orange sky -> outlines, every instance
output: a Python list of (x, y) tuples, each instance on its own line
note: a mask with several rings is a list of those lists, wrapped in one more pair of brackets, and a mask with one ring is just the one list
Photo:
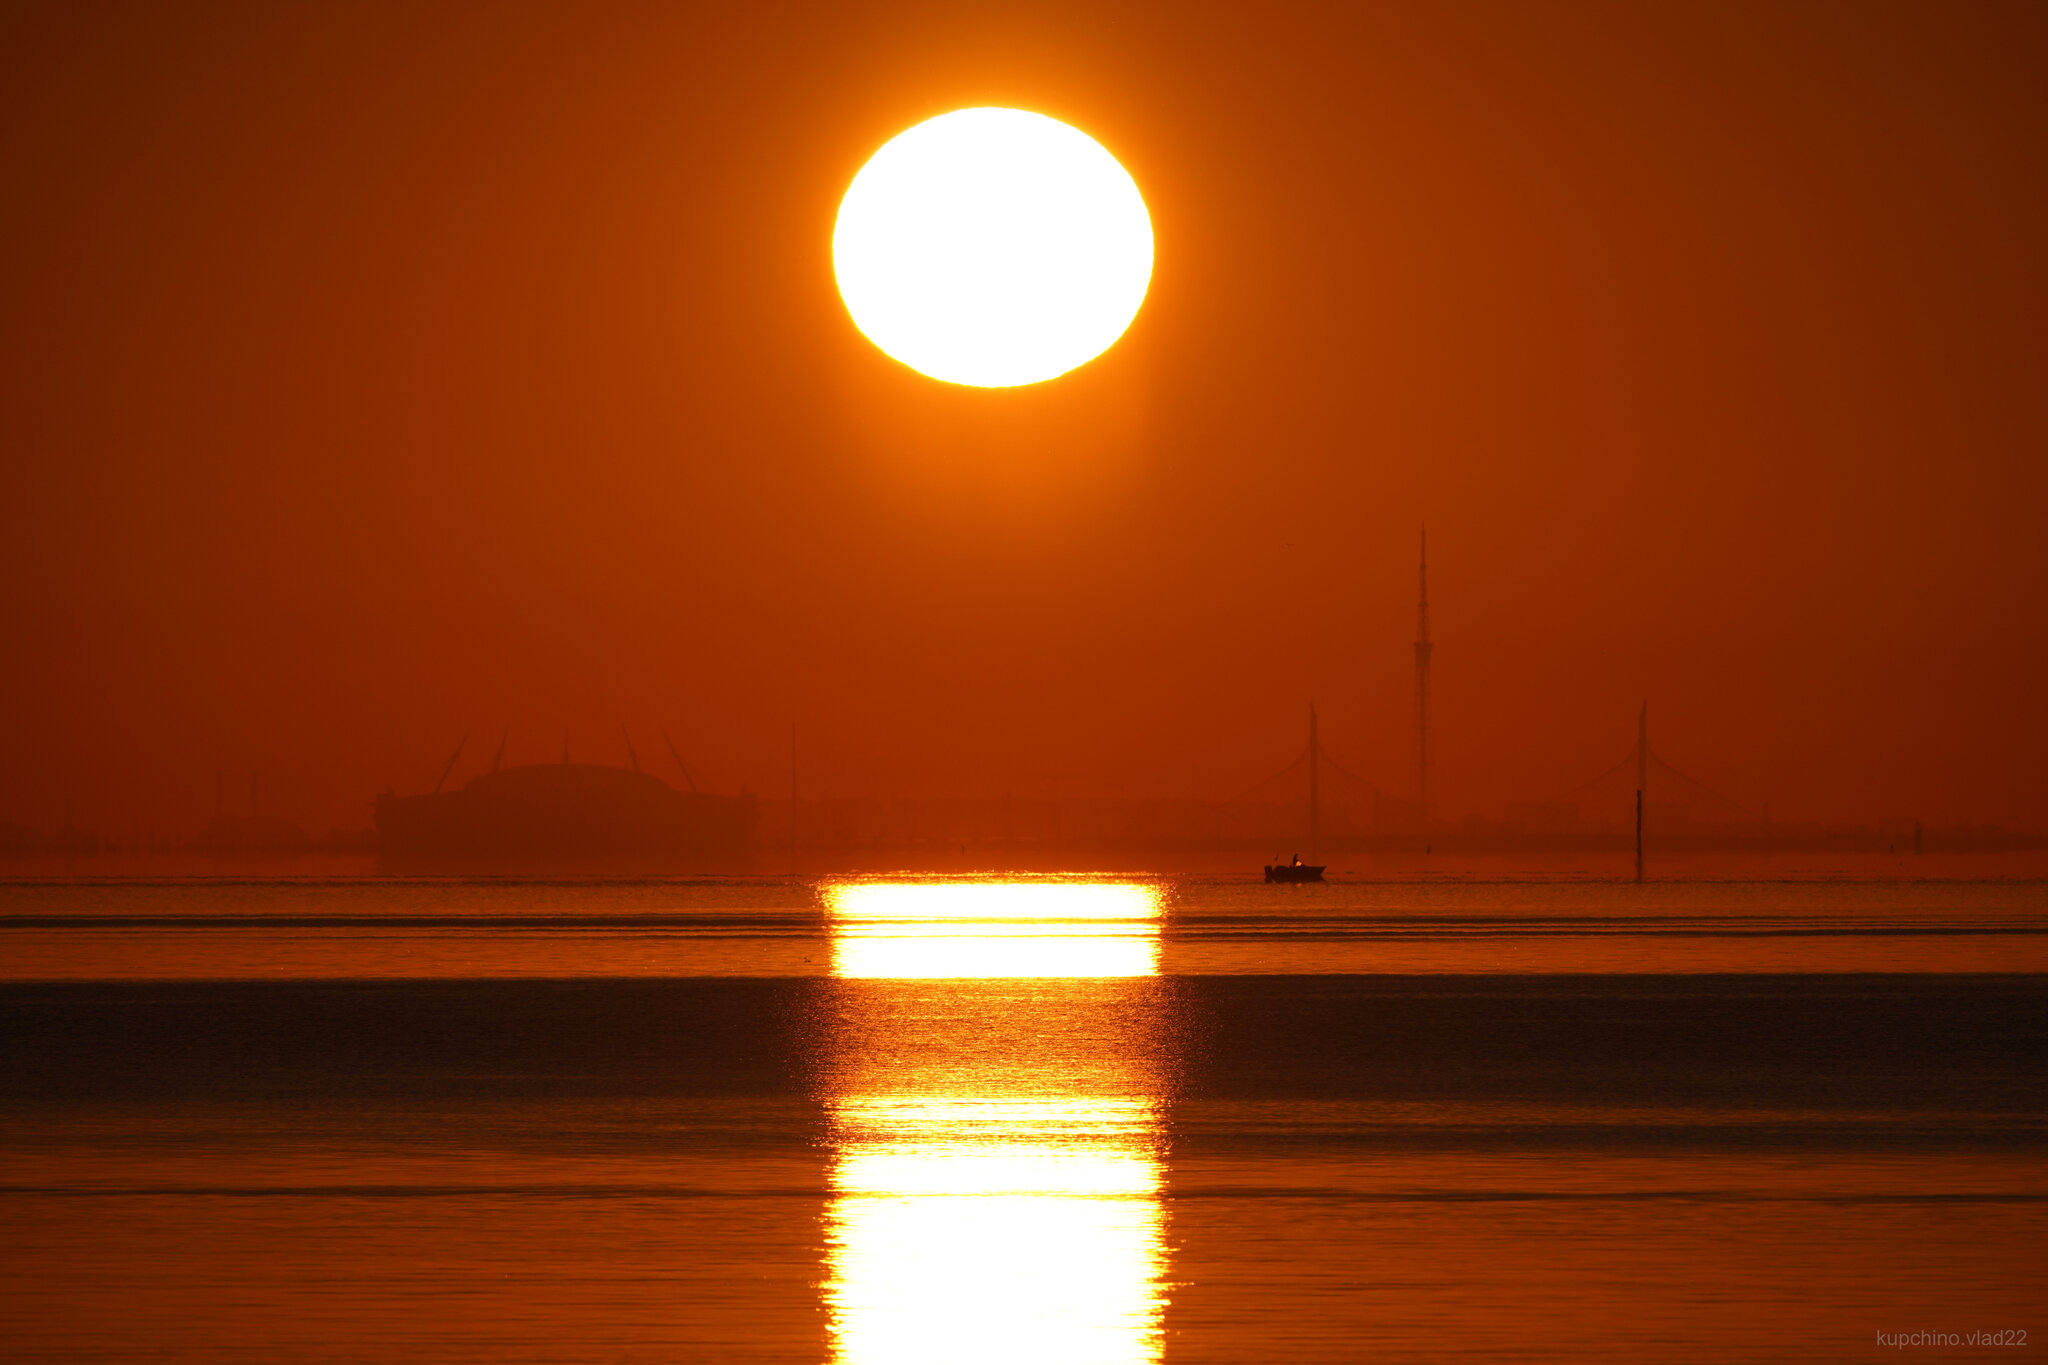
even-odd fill
[[(0, 819), (54, 825), (69, 794), (88, 823), (193, 829), (211, 814), (214, 768), (262, 781), (308, 827), (367, 825), (371, 793), (427, 787), (462, 733), (484, 758), (509, 723), (512, 757), (624, 760), (623, 723), (649, 755), (665, 726), (713, 785), (784, 793), (791, 720), (826, 793), (1081, 792), (1230, 796), (1297, 753), (1310, 698), (1339, 761), (1401, 791), (1409, 782), (1415, 532), (1431, 526), (1441, 812), (1554, 796), (1622, 757), (1647, 694), (1659, 753), (1695, 777), (1789, 817), (2048, 823), (2042, 360), (2048, 309), (2048, 19), (2036, 5), (1143, 6), (1095, 0), (1066, 6), (48, 5), (0, 19), (0, 417), (6, 437)], [(1025, 106), (1077, 124), (1121, 158), (1149, 199), (1159, 248), (1152, 295), (1127, 337), (1097, 363), (1044, 391), (947, 392), (883, 359), (851, 327), (832, 287), (828, 236), (839, 193), (875, 146), (920, 118), (975, 103)]]

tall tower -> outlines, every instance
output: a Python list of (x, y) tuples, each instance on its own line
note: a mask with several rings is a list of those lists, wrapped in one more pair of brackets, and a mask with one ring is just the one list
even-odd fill
[(1430, 762), (1429, 735), (1429, 672), (1433, 646), (1430, 639), (1427, 589), (1426, 525), (1422, 530), (1419, 582), (1418, 621), (1414, 652), (1416, 674), (1417, 784), (1418, 811), (1425, 832), (1428, 827), (1430, 813), (1429, 790)]

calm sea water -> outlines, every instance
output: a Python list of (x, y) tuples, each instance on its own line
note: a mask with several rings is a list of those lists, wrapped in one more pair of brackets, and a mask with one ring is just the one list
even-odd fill
[(2040, 1349), (2048, 1247), (2048, 886), (2038, 882), (1432, 882), (1270, 887), (1230, 879), (574, 881), (345, 880), (22, 881), (0, 886), (1, 1322), (10, 1359), (1011, 1362), (1858, 1359), (1902, 1353), (1878, 1334), (2028, 1332), (2026, 1347), (1910, 1347), (1915, 1359)]

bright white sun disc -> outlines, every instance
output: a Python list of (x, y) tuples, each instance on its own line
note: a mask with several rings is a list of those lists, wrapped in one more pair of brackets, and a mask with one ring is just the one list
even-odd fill
[(1098, 356), (1123, 334), (1143, 301), (1152, 272), (1153, 240), (1149, 215), (1134, 180), (1106, 150), (1084, 133), (1043, 115), (1013, 109), (974, 108), (942, 115), (911, 128), (881, 147), (857, 175), (841, 203), (832, 245), (841, 295), (860, 331), (893, 358), (935, 379), (983, 388), (1025, 385), (1053, 378)]

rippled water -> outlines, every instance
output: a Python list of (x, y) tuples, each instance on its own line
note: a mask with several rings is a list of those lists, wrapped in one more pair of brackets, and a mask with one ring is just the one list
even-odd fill
[(2037, 1329), (2048, 1262), (2048, 889), (2037, 883), (1390, 883), (1275, 888), (1222, 880), (526, 883), (425, 881), (18, 883), (0, 890), (0, 1029), (6, 1070), (0, 1304), (13, 1358), (220, 1360), (1220, 1361), (1864, 1358), (1880, 1331)]
[[(1097, 879), (1065, 884), (1099, 912), (1103, 895), (1145, 898), (1142, 910), (1119, 909), (1164, 975), (1633, 972), (2048, 972), (2048, 882), (1915, 882), (1377, 882), (1275, 887), (1236, 879)], [(831, 976), (848, 922), (832, 923), (832, 896), (870, 894), (881, 881), (821, 884), (790, 879), (544, 882), (371, 878), (352, 880), (171, 879), (0, 883), (0, 979)], [(983, 942), (997, 934), (987, 920), (972, 935), (908, 936)], [(999, 932), (1031, 940), (1015, 923)]]

